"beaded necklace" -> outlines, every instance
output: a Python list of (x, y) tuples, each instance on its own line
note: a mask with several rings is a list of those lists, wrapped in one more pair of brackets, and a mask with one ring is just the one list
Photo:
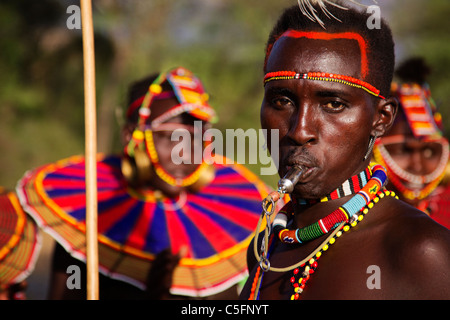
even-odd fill
[(292, 199), (292, 202), (302, 205), (308, 205), (313, 204), (319, 202), (324, 202), (341, 198), (350, 195), (354, 194), (361, 190), (363, 187), (369, 180), (371, 176), (371, 169), (369, 165), (366, 169), (348, 179), (339, 187), (329, 194), (325, 196), (320, 199), (315, 200), (305, 199)]
[(350, 218), (354, 219), (358, 212), (374, 198), (377, 193), (382, 187), (386, 180), (386, 173), (381, 165), (375, 165), (373, 168), (373, 173), (371, 179), (365, 184), (363, 188), (356, 193), (357, 194), (347, 202), (327, 216), (308, 226), (294, 230), (290, 230), (286, 229), (288, 219), (288, 215), (286, 211), (282, 209), (275, 218), (272, 227), (274, 232), (283, 243), (301, 243), (309, 241), (319, 237), (327, 233), (335, 228), (342, 222), (348, 221)]
[[(264, 272), (268, 271), (283, 272), (294, 270), (294, 276), (290, 279), (295, 291), (291, 299), (298, 299), (306, 284), (311, 274), (315, 272), (318, 258), (328, 249), (329, 245), (334, 243), (336, 239), (342, 235), (342, 230), (347, 231), (361, 220), (371, 207), (387, 194), (397, 198), (394, 192), (386, 191), (381, 190), (387, 179), (386, 169), (380, 165), (377, 164), (372, 167), (373, 175), (364, 187), (352, 198), (343, 205), (326, 217), (321, 219), (317, 222), (304, 228), (293, 230), (285, 229), (288, 221), (287, 216), (292, 216), (293, 212), (292, 205), (284, 207), (277, 215), (272, 224), (272, 228), (266, 227), (266, 234), (262, 244), (261, 252), (261, 256), (257, 253), (258, 233), (256, 233), (254, 241), (254, 249), (255, 255), (260, 264), (255, 275), (252, 285), (249, 299), (259, 299), (259, 290)], [(284, 268), (278, 268), (270, 267), (269, 254), (273, 242), (277, 237), (284, 243), (295, 243), (300, 244), (317, 238), (329, 232), (334, 229), (330, 235), (316, 250), (303, 260), (292, 266)], [(296, 277), (300, 272), (300, 268), (303, 268), (302, 277), (297, 280)], [(269, 239), (268, 231), (269, 229), (273, 230)], [(259, 230), (262, 218), (260, 220), (256, 229)]]
[[(318, 246), (316, 250), (305, 259), (300, 262), (299, 265), (292, 269), (293, 274), (290, 279), (290, 282), (293, 288), (293, 292), (290, 298), (292, 300), (299, 300), (301, 295), (312, 275), (318, 267), (318, 260), (342, 235), (363, 220), (365, 216), (373, 206), (386, 196), (391, 196), (397, 199), (399, 198), (394, 192), (386, 190), (382, 190), (363, 208), (361, 210), (358, 218), (351, 222), (344, 222), (339, 225), (322, 244)], [(254, 285), (251, 292), (250, 299), (259, 298), (254, 295), (260, 293), (256, 291), (256, 285)]]
[[(412, 200), (416, 199), (421, 200), (427, 197), (439, 184), (445, 175), (445, 171), (449, 154), (449, 149), (448, 142), (442, 139), (443, 151), (439, 165), (433, 172), (425, 176), (420, 176), (409, 173), (401, 168), (390, 155), (384, 146), (378, 142), (373, 149), (373, 154), (375, 161), (376, 161), (388, 169), (387, 175), (392, 183), (405, 198)], [(425, 185), (422, 189), (418, 190), (409, 189), (402, 183), (400, 179), (414, 183), (421, 183)]]
[(207, 162), (203, 161), (191, 174), (183, 178), (176, 178), (166, 171), (159, 161), (156, 149), (153, 141), (153, 137), (152, 130), (146, 130), (144, 134), (145, 134), (145, 144), (146, 150), (150, 157), (152, 163), (154, 167), (155, 173), (164, 181), (168, 184), (174, 186), (180, 186), (184, 187), (189, 186), (193, 184), (198, 180), (200, 176), (208, 166)]

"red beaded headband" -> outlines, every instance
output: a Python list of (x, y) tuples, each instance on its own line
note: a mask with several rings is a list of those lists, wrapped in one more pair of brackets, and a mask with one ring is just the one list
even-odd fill
[(380, 95), (380, 91), (373, 86), (366, 82), (352, 77), (337, 74), (318, 72), (298, 73), (294, 71), (277, 71), (267, 73), (264, 78), (264, 84), (276, 80), (304, 79), (310, 80), (329, 81), (336, 82), (362, 89), (371, 94), (382, 99), (386, 98)]

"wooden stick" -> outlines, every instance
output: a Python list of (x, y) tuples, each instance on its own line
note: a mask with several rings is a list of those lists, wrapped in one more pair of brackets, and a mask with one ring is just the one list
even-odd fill
[(97, 146), (96, 124), (95, 59), (92, 11), (91, 0), (80, 0), (82, 27), (84, 74), (85, 115), (85, 161), (86, 183), (86, 252), (87, 278), (87, 300), (99, 300), (98, 252), (97, 225), (97, 181), (96, 162)]

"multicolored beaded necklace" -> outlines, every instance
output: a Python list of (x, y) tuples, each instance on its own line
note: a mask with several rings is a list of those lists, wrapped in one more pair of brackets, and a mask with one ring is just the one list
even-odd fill
[[(294, 293), (290, 299), (294, 300), (298, 299), (311, 275), (317, 267), (317, 261), (324, 252), (342, 235), (342, 231), (348, 231), (364, 218), (370, 208), (386, 195), (393, 196), (397, 198), (394, 192), (383, 190), (382, 189), (387, 180), (386, 169), (380, 165), (376, 164), (372, 168), (373, 173), (369, 181), (350, 200), (327, 216), (319, 221), (301, 229), (291, 230), (286, 229), (288, 218), (293, 216), (293, 210), (292, 203), (288, 203), (277, 215), (272, 224), (272, 231), (270, 237), (266, 232), (261, 251), (261, 255), (258, 254), (256, 244), (258, 241), (258, 233), (256, 233), (254, 244), (255, 256), (260, 263), (254, 278), (249, 299), (251, 300), (259, 298), (259, 290), (264, 272), (268, 271), (281, 272), (287, 272), (293, 270), (294, 275), (290, 280), (294, 288)], [(269, 256), (274, 239), (278, 238), (282, 243), (295, 243), (300, 244), (320, 237), (328, 233), (333, 230), (333, 231), (321, 245), (312, 253), (306, 258), (292, 266), (284, 268), (278, 268), (270, 267)], [(303, 275), (297, 281), (296, 277), (299, 274)]]
[(329, 194), (317, 200), (303, 199), (292, 199), (293, 203), (304, 205), (308, 205), (313, 204), (319, 202), (324, 202), (333, 200), (338, 199), (342, 197), (354, 194), (361, 190), (363, 187), (369, 180), (372, 174), (370, 166), (358, 174), (353, 176), (349, 179), (345, 181), (342, 185), (335, 190)]

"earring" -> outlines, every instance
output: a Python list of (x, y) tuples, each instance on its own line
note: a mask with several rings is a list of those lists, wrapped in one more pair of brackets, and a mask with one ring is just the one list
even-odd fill
[(133, 160), (133, 159), (126, 155), (123, 155), (122, 159), (121, 160), (121, 170), (122, 174), (127, 181), (132, 185), (134, 185), (136, 181), (136, 166)]
[(374, 136), (370, 136), (369, 145), (368, 144), (368, 149), (363, 159), (363, 161), (366, 161), (372, 152), (375, 142), (377, 138), (377, 137), (376, 133)]
[(136, 186), (139, 184), (141, 185), (150, 180), (153, 176), (152, 165), (150, 159), (146, 153), (147, 152), (137, 149), (134, 152), (134, 157), (124, 156), (121, 162), (121, 169), (122, 173), (125, 178), (131, 185)]

